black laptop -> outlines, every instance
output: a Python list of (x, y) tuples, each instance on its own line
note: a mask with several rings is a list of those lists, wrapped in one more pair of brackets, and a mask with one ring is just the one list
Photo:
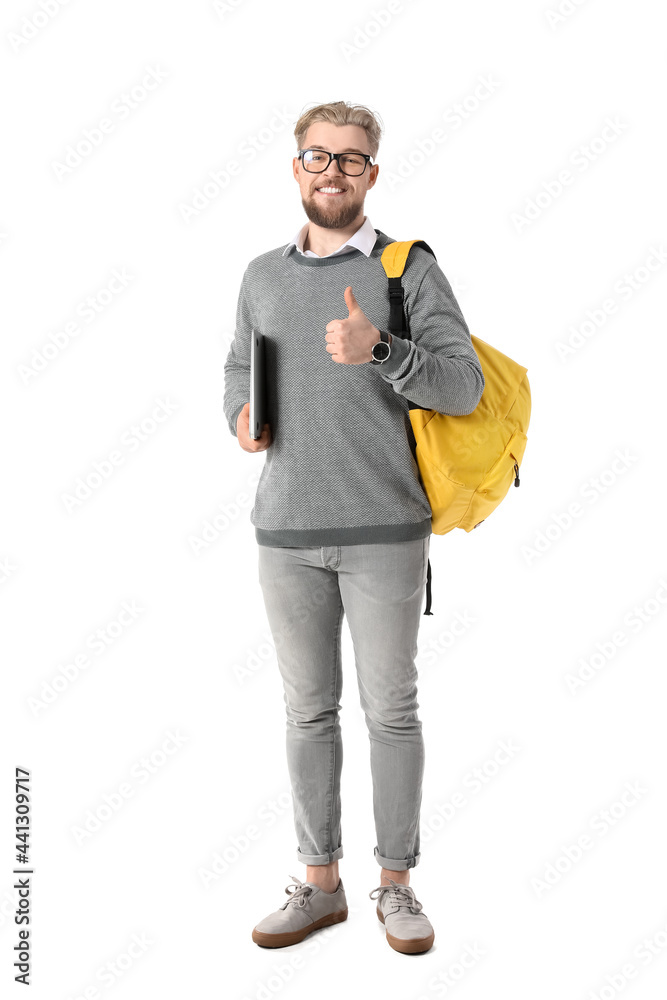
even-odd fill
[(251, 337), (250, 399), (249, 416), (249, 431), (251, 439), (260, 439), (264, 426), (267, 421), (265, 340), (263, 335), (253, 329)]

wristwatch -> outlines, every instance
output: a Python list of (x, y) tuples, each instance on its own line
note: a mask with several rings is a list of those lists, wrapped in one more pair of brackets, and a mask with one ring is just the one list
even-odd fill
[(372, 358), (370, 361), (371, 364), (381, 364), (389, 358), (391, 353), (391, 348), (388, 333), (380, 331), (380, 340), (372, 346), (371, 350)]

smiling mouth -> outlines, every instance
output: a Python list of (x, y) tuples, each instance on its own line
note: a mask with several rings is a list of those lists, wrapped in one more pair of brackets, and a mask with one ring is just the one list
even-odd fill
[(331, 198), (340, 196), (344, 194), (346, 189), (340, 189), (333, 186), (325, 186), (325, 187), (316, 189), (316, 193), (320, 194), (322, 196)]

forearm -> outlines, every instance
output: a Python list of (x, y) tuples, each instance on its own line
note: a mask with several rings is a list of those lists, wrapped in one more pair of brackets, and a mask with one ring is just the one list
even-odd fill
[(238, 299), (235, 334), (224, 364), (224, 381), (223, 410), (232, 434), (237, 437), (236, 424), (240, 411), (249, 400), (250, 384), (250, 348), (252, 333), (252, 322), (245, 293), (245, 275)]

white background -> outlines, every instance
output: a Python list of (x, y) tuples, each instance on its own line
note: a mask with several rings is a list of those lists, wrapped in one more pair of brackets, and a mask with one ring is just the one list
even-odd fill
[[(664, 997), (667, 969), (664, 647), (667, 568), (664, 521), (665, 58), (657, 4), (594, 0), (561, 5), (536, 2), (275, 3), (249, 0), (226, 4), (116, 0), (44, 4), (8, 0), (2, 6), (2, 410), (2, 824), (0, 830), (0, 971), (8, 995), (24, 995), (13, 979), (14, 767), (32, 770), (32, 996), (54, 1000), (78, 997), (395, 997), (646, 998)], [(253, 945), (251, 927), (285, 901), (284, 887), (306, 870), (297, 860), (285, 757), (282, 689), (262, 603), (250, 507), (264, 456), (242, 452), (222, 413), (223, 373), (243, 270), (254, 256), (286, 243), (305, 220), (291, 167), (294, 123), (307, 106), (340, 98), (372, 107), (384, 121), (379, 178), (364, 207), (373, 224), (395, 239), (425, 238), (448, 276), (471, 331), (528, 367), (534, 405), (520, 484), (479, 530), (431, 537), (434, 616), (421, 619), (419, 691), (427, 757), (422, 816), (422, 859), (411, 880), (436, 931), (435, 947), (418, 959), (391, 951), (368, 894), (377, 884), (368, 746), (347, 626), (344, 633), (343, 877), (350, 909), (348, 921), (275, 953)], [(116, 450), (124, 459), (71, 508), (66, 499)], [(58, 167), (106, 117), (113, 129), (63, 171)], [(241, 172), (206, 189), (197, 212), (186, 212), (208, 181), (234, 159)], [(573, 693), (566, 681), (598, 652), (590, 678)], [(584, 326), (578, 346), (562, 357), (557, 349)], [(450, 631), (457, 614), (474, 620), (459, 637)], [(501, 741), (516, 747), (510, 759), (494, 763)], [(90, 323), (79, 309), (89, 296), (98, 309)], [(419, 157), (438, 127), (447, 138)], [(100, 654), (89, 643), (97, 630), (107, 639)], [(485, 776), (479, 791), (469, 784), (475, 767)], [(466, 802), (442, 818), (457, 791)], [(558, 191), (557, 177), (569, 168), (572, 182)], [(227, 868), (205, 882), (218, 856)], [(402, 162), (413, 170), (392, 184)]]

